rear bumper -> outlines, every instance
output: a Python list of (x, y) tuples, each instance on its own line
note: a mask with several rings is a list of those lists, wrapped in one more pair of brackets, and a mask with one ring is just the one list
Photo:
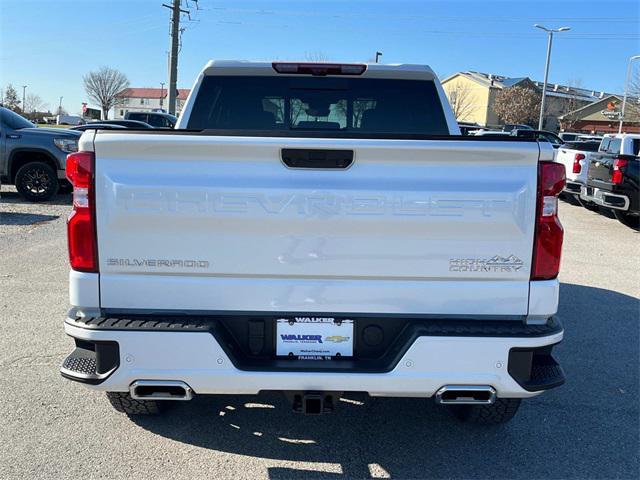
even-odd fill
[[(506, 324), (503, 328), (492, 327), (491, 331), (482, 331), (482, 321), (475, 320), (469, 329), (458, 326), (449, 330), (418, 330), (422, 333), (409, 339), (385, 371), (365, 371), (349, 367), (348, 361), (343, 368), (324, 368), (325, 362), (306, 361), (310, 368), (287, 368), (282, 366), (287, 360), (266, 364), (264, 369), (240, 363), (235, 353), (210, 330), (167, 325), (162, 328), (144, 328), (143, 322), (127, 320), (126, 325), (107, 321), (92, 323), (67, 318), (64, 331), (82, 345), (117, 345), (117, 356), (108, 366), (103, 359), (102, 376), (97, 382), (75, 377), (67, 370), (62, 373), (67, 378), (92, 384), (91, 388), (108, 391), (129, 391), (130, 384), (139, 380), (169, 380), (186, 382), (196, 394), (255, 394), (267, 390), (320, 391), (362, 391), (374, 396), (409, 397), (431, 397), (444, 385), (491, 385), (501, 398), (526, 398), (563, 383), (564, 375), (551, 355), (551, 347), (563, 339), (563, 329), (555, 319), (548, 325), (525, 325), (516, 321), (492, 322)], [(151, 321), (156, 326), (167, 322)], [(184, 320), (181, 325), (190, 326)], [(292, 361), (297, 365), (304, 361)]]
[(565, 184), (564, 192), (570, 194), (579, 195), (584, 184), (580, 182), (576, 181), (567, 180)]
[(580, 198), (585, 201), (591, 202), (604, 207), (625, 211), (629, 209), (630, 201), (628, 196), (619, 194), (615, 194), (599, 188), (582, 185), (580, 193)]

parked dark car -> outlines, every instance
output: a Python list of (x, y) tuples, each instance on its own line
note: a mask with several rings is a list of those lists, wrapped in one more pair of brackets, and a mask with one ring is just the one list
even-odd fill
[(640, 197), (639, 193), (640, 185), (640, 135), (624, 134), (605, 136), (598, 152), (591, 155), (587, 184), (582, 190), (580, 198), (610, 209), (618, 220), (625, 225), (636, 230), (640, 229)]
[[(122, 127), (130, 129), (151, 129), (155, 128), (151, 125), (142, 121), (134, 120), (102, 120), (104, 121), (95, 122), (94, 124), (123, 126)], [(91, 123), (86, 125), (92, 125)]]
[(72, 127), (71, 126), (71, 130), (81, 131), (85, 131), (91, 129), (111, 130), (122, 129), (127, 129), (127, 127), (121, 125), (105, 123), (95, 123), (90, 123), (83, 125)]
[(36, 202), (48, 200), (60, 190), (71, 191), (71, 186), (66, 179), (65, 172), (67, 154), (77, 151), (80, 132), (67, 129), (55, 128), (39, 128), (20, 115), (4, 107), (0, 107), (0, 175), (2, 183), (15, 185), (18, 192), (27, 200)]
[(556, 149), (563, 145), (565, 142), (557, 135), (555, 133), (543, 130), (521, 129), (515, 129), (511, 131), (511, 135), (524, 138), (535, 138), (539, 140), (547, 141), (552, 144), (553, 148)]
[(124, 119), (141, 121), (149, 124), (154, 128), (165, 128), (173, 129), (177, 121), (177, 117), (168, 113), (158, 112), (127, 112)]

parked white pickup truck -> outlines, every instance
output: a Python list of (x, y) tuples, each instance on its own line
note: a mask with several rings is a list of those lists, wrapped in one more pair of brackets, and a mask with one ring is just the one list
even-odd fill
[(255, 394), (267, 390), (285, 391), (296, 411), (314, 414), (332, 411), (342, 391), (359, 391), (374, 396), (433, 398), (463, 420), (492, 423), (510, 420), (523, 400), (564, 382), (563, 372), (550, 353), (564, 332), (556, 317), (559, 290), (558, 275), (563, 232), (557, 216), (557, 198), (564, 185), (564, 166), (554, 162), (552, 145), (530, 139), (462, 137), (436, 75), (424, 65), (209, 62), (197, 80), (175, 130), (123, 131), (86, 131), (80, 139), (80, 151), (68, 157), (67, 173), (75, 188), (69, 231), (71, 309), (64, 326), (77, 345), (61, 367), (62, 375), (104, 391), (115, 408), (128, 414), (156, 413), (170, 401), (211, 394)]
[(577, 202), (579, 201), (581, 190), (587, 183), (589, 165), (592, 152), (597, 152), (600, 145), (600, 141), (577, 141), (566, 143), (558, 148), (556, 161), (565, 166), (566, 178), (564, 192), (572, 197)]

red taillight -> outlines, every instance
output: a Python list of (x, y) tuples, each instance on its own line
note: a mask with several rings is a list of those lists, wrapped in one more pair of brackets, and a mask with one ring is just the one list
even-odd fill
[(307, 74), (315, 76), (338, 75), (362, 75), (367, 68), (365, 64), (341, 64), (319, 63), (299, 63), (273, 62), (272, 67), (277, 73), (286, 74)]
[(615, 159), (613, 164), (612, 179), (612, 183), (618, 185), (622, 183), (624, 176), (624, 172), (622, 169), (626, 167), (628, 163), (628, 160), (620, 158)]
[(78, 152), (68, 155), (66, 165), (66, 174), (73, 187), (73, 208), (67, 222), (68, 244), (70, 263), (73, 270), (88, 272), (98, 272), (98, 262), (95, 217), (94, 182), (94, 152)]
[(563, 229), (557, 214), (558, 204), (558, 197), (565, 185), (565, 170), (563, 165), (555, 162), (539, 162), (536, 219), (533, 258), (531, 274), (531, 280), (544, 280), (556, 278), (559, 272), (563, 235)]
[(585, 159), (586, 157), (585, 155), (580, 153), (576, 153), (574, 157), (573, 168), (573, 173), (578, 174), (581, 172), (581, 166), (580, 161)]

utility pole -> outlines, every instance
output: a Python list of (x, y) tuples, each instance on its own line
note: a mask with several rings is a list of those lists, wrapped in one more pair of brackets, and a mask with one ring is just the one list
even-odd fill
[(180, 8), (181, 4), (181, 0), (173, 0), (171, 5), (164, 4), (161, 6), (168, 8), (172, 11), (171, 24), (171, 31), (169, 73), (168, 100), (168, 112), (174, 115), (176, 110), (177, 88), (178, 48), (179, 50), (180, 22), (180, 14), (183, 13), (189, 14), (189, 10), (184, 10)]
[(160, 104), (160, 109), (163, 110), (163, 104), (164, 92), (164, 88), (165, 82), (160, 82), (161, 86)]
[(636, 55), (631, 57), (630, 58), (628, 64), (624, 92), (623, 101), (621, 109), (618, 133), (620, 134), (622, 133), (624, 118), (625, 111), (627, 100), (629, 83), (631, 75), (632, 68), (632, 64), (634, 60), (640, 59), (640, 55)]
[(28, 85), (23, 85), (22, 88), (23, 88), (22, 105), (22, 112), (23, 114), (26, 113), (25, 108), (25, 93), (27, 86)]
[(546, 98), (546, 91), (548, 80), (548, 76), (550, 63), (551, 51), (553, 39), (553, 34), (570, 30), (570, 27), (562, 27), (558, 29), (550, 29), (538, 24), (535, 24), (534, 27), (544, 30), (548, 33), (548, 41), (546, 61), (545, 68), (545, 72), (542, 91), (542, 96), (539, 120), (538, 130), (542, 130), (543, 126), (544, 114)]

